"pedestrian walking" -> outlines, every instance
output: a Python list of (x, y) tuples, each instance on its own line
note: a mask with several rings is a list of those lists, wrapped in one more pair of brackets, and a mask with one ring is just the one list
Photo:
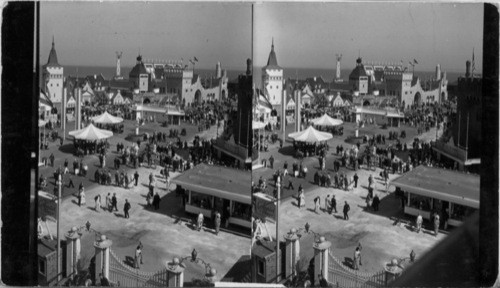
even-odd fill
[(275, 158), (271, 155), (269, 159), (270, 167), (272, 169), (273, 169), (274, 159)]
[(136, 187), (138, 185), (139, 175), (138, 171), (136, 171), (134, 175), (135, 185)]
[(215, 214), (215, 218), (214, 223), (216, 235), (218, 235), (220, 228), (221, 220), (221, 216), (219, 212), (217, 211)]
[(350, 211), (350, 207), (348, 203), (347, 202), (346, 200), (345, 203), (345, 204), (343, 208), (344, 220), (349, 220), (348, 212)]
[(143, 264), (142, 259), (142, 244), (140, 243), (137, 247), (135, 253), (134, 262), (134, 266), (137, 270), (138, 269), (140, 268), (139, 263), (142, 264)]
[(124, 216), (125, 218), (129, 218), (129, 211), (131, 208), (131, 206), (129, 202), (128, 203), (128, 199), (125, 199), (124, 210), (123, 208), (124, 212)]
[(153, 205), (155, 210), (158, 210), (159, 208), (160, 202), (161, 200), (159, 195), (158, 192), (156, 192), (153, 198)]
[(370, 196), (369, 192), (366, 197), (366, 210), (370, 210), (372, 199)]
[(52, 152), (51, 155), (50, 154), (49, 158), (51, 165), (51, 167), (55, 167), (54, 166), (55, 157)]
[(287, 189), (290, 190), (294, 190), (294, 187), (292, 182), (290, 178), (289, 180), (289, 183)]
[(82, 205), (86, 205), (86, 202), (84, 188), (82, 184), (80, 184), (78, 198), (78, 204), (80, 208), (81, 206)]
[(438, 234), (439, 227), (440, 223), (440, 217), (438, 213), (435, 213), (434, 220), (434, 235), (437, 236)]
[(448, 208), (446, 208), (443, 212), (442, 219), (443, 217), (443, 226), (444, 230), (447, 230), (448, 225), (448, 221), (449, 217)]
[(95, 201), (95, 211), (98, 212), (100, 211), (101, 207), (101, 197), (100, 195), (96, 195), (94, 199)]
[(353, 270), (359, 270), (359, 266), (362, 265), (361, 262), (361, 252), (359, 247), (356, 247), (354, 254), (353, 260), (354, 264)]
[(325, 208), (324, 212), (327, 213), (331, 210), (330, 207), (331, 202), (330, 195), (326, 195), (328, 196), (325, 199)]
[(203, 225), (204, 219), (204, 215), (200, 212), (197, 218), (197, 230), (200, 231), (201, 231)]
[(320, 198), (318, 195), (314, 200), (314, 212), (318, 214), (319, 214), (318, 211), (320, 208)]
[(71, 176), (69, 174), (68, 179), (69, 177), (68, 181), (69, 179), (68, 188), (74, 188), (75, 187)]
[(334, 209), (336, 214), (337, 212), (337, 202), (335, 196), (336, 195), (333, 195), (331, 201), (331, 206), (330, 215)]
[(422, 224), (423, 220), (422, 216), (419, 214), (416, 219), (416, 227), (417, 233), (420, 233), (421, 227), (422, 229)]
[(111, 210), (113, 210), (118, 211), (117, 204), (117, 200), (116, 193), (114, 193), (112, 199), (111, 198), (112, 204)]
[(374, 211), (379, 211), (379, 208), (380, 200), (378, 196), (379, 195), (375, 195), (375, 196), (372, 201), (372, 204)]
[(357, 185), (359, 177), (356, 172), (353, 177), (354, 181), (354, 188), (357, 188)]
[(112, 212), (112, 201), (110, 193), (108, 193), (106, 197), (106, 206), (109, 212)]
[(70, 173), (69, 172), (69, 170), (68, 165), (69, 163), (66, 157), (64, 164), (64, 174)]

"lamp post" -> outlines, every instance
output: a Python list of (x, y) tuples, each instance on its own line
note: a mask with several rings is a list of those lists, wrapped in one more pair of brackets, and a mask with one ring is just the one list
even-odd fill
[(61, 278), (61, 264), (60, 243), (60, 206), (61, 198), (62, 180), (62, 176), (59, 172), (58, 177), (58, 179), (56, 184), (58, 185), (57, 208), (57, 244), (56, 248), (57, 266), (57, 282), (59, 282)]
[(279, 276), (280, 272), (279, 270), (280, 254), (279, 241), (278, 237), (279, 233), (279, 212), (281, 188), (281, 179), (280, 175), (278, 175), (276, 183), (277, 189), (276, 210), (275, 220), (276, 218), (276, 283), (279, 283)]

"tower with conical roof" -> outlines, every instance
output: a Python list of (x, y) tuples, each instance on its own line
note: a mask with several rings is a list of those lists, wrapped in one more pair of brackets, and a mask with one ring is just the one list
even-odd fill
[(280, 107), (282, 103), (283, 83), (284, 82), (283, 75), (283, 69), (278, 64), (275, 50), (274, 49), (274, 40), (273, 38), (271, 49), (266, 66), (262, 68), (262, 88), (266, 96), (269, 101), (278, 112)]
[(46, 64), (42, 67), (42, 89), (52, 102), (53, 103), (61, 103), (63, 94), (64, 68), (58, 63), (57, 54), (55, 48), (54, 36), (52, 42), (52, 47), (50, 51), (48, 60)]
[(134, 84), (134, 90), (137, 89), (141, 92), (148, 92), (149, 84), (149, 73), (148, 73), (142, 60), (142, 56), (138, 55), (137, 59), (136, 57), (137, 63), (132, 69), (129, 74), (129, 78), (131, 82), (132, 80)]

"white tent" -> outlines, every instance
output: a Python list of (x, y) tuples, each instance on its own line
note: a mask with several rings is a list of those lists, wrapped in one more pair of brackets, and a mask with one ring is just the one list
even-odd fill
[(321, 132), (315, 129), (311, 126), (305, 130), (289, 134), (288, 136), (296, 141), (312, 143), (323, 141), (327, 141), (333, 137), (331, 133)]
[(110, 114), (106, 111), (104, 113), (98, 116), (92, 118), (92, 120), (96, 123), (110, 124), (114, 124), (123, 122), (123, 118), (119, 117), (116, 117)]
[(252, 129), (255, 130), (264, 128), (266, 125), (265, 123), (258, 121), (252, 121)]
[(113, 132), (110, 131), (97, 128), (92, 124), (91, 124), (83, 129), (71, 131), (68, 134), (75, 137), (75, 139), (90, 140), (97, 140), (109, 138), (109, 137), (113, 136)]
[(343, 121), (339, 119), (335, 119), (331, 117), (325, 113), (324, 115), (318, 118), (312, 120), (312, 123), (317, 126), (337, 126), (343, 124)]

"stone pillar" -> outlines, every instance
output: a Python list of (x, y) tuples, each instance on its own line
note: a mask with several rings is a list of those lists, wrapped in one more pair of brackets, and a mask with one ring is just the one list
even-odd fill
[(73, 227), (69, 232), (65, 234), (66, 240), (66, 262), (65, 277), (71, 276), (73, 279), (73, 275), (77, 275), (77, 262), (80, 257), (78, 249), (81, 235), (77, 232), (77, 228)]
[(103, 273), (103, 276), (109, 279), (109, 250), (112, 244), (112, 241), (107, 239), (106, 235), (101, 235), (101, 239), (94, 242), (95, 252), (95, 274), (94, 276), (95, 284), (98, 285), (100, 284), (100, 278), (99, 274)]
[(299, 259), (299, 244), (297, 232), (295, 228), (292, 228), (289, 233), (284, 236), (286, 243), (285, 255), (282, 256), (285, 258), (285, 279), (287, 279), (296, 275), (296, 265)]
[(301, 99), (300, 90), (295, 90), (294, 93), (295, 93), (296, 109), (295, 113), (296, 121), (296, 132), (302, 131), (301, 130), (301, 104), (302, 106)]
[(328, 282), (328, 270), (329, 250), (331, 243), (330, 241), (326, 241), (325, 237), (321, 236), (319, 240), (313, 244), (314, 252), (314, 282), (319, 285), (319, 279), (320, 281), (319, 275), (323, 275), (323, 276)]
[(180, 260), (178, 258), (174, 258), (171, 262), (167, 263), (166, 267), (168, 272), (167, 277), (167, 287), (183, 287), (184, 277), (184, 271), (185, 267), (184, 266), (180, 264)]
[(217, 281), (216, 276), (216, 272), (217, 272), (215, 268), (211, 268), (209, 272), (205, 276), (208, 281), (212, 284), (213, 284)]
[(65, 87), (63, 88), (62, 99), (62, 109), (61, 114), (62, 114), (61, 118), (61, 122), (63, 134), (62, 137), (63, 137), (63, 141), (66, 140), (66, 121), (67, 107), (66, 109), (67, 103), (66, 104), (67, 98), (67, 88)]

